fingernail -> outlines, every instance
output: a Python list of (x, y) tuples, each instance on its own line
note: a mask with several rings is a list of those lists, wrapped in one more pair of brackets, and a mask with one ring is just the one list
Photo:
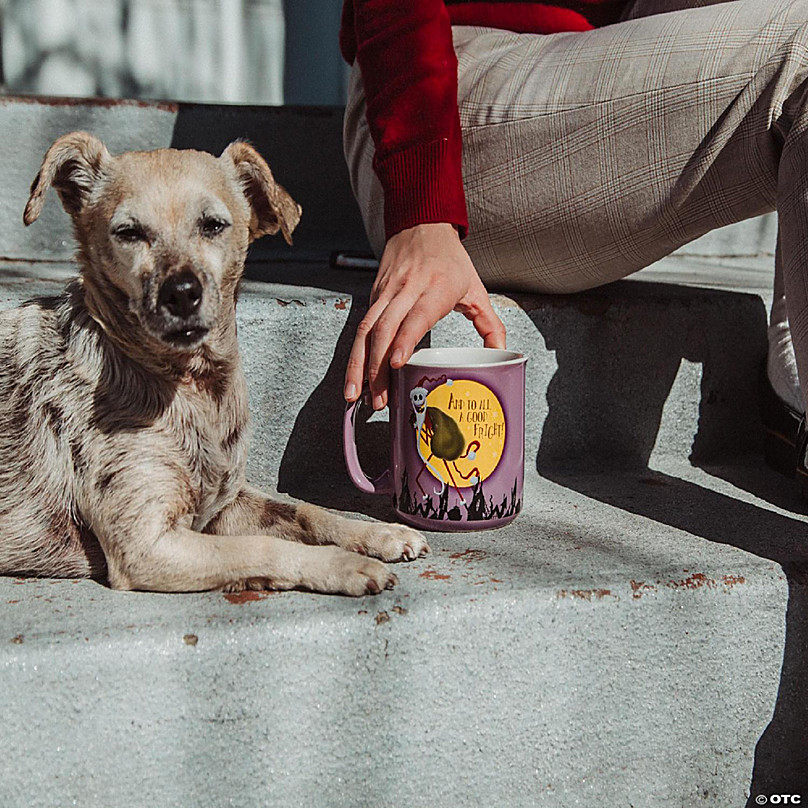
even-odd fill
[(352, 401), (356, 396), (356, 385), (351, 382), (346, 385), (344, 393), (346, 399)]
[(401, 364), (403, 359), (403, 353), (401, 349), (396, 349), (393, 353), (391, 357), (391, 365), (397, 366)]
[(374, 410), (378, 410), (383, 409), (384, 405), (382, 395), (375, 395), (373, 398), (373, 406)]

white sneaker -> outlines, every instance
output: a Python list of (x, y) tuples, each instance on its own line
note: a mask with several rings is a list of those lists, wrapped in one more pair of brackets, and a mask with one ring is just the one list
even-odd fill
[(770, 324), (768, 328), (768, 346), (767, 373), (769, 381), (775, 393), (787, 406), (803, 415), (806, 411), (798, 377), (796, 362), (785, 305), (785, 296), (781, 296), (773, 302)]

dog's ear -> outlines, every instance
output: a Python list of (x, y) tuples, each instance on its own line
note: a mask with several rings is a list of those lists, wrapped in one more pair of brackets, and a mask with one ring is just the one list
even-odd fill
[(282, 186), (277, 183), (267, 163), (251, 145), (242, 141), (237, 141), (230, 144), (222, 154), (220, 159), (231, 160), (235, 167), (239, 181), (251, 207), (251, 219), (249, 228), (251, 241), (268, 234), (276, 234), (280, 229), (287, 244), (292, 244), (292, 232), (299, 222), (303, 210)]
[(102, 174), (105, 165), (111, 157), (104, 144), (97, 138), (85, 132), (72, 132), (57, 139), (47, 151), (39, 171), (31, 186), (30, 195), (24, 213), (23, 219), (26, 226), (34, 222), (40, 215), (48, 188), (53, 186), (58, 193), (65, 209), (71, 216), (79, 212), (85, 203), (92, 188)]

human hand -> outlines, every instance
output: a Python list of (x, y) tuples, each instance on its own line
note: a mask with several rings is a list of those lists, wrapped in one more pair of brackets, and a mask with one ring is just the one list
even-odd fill
[(486, 291), (454, 227), (447, 223), (419, 224), (396, 234), (387, 242), (371, 292), (370, 308), (359, 324), (347, 366), (344, 394), (347, 401), (355, 401), (361, 393), (364, 378), (368, 378), (374, 410), (382, 409), (387, 403), (390, 366), (397, 369), (408, 361), (420, 339), (441, 319), (452, 310), (459, 311), (471, 321), (487, 347), (506, 348), (505, 327), (492, 308)]

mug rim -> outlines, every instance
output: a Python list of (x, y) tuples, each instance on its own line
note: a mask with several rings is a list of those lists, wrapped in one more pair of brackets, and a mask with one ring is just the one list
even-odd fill
[[(479, 369), (514, 365), (526, 362), (528, 358), (519, 352), (509, 350), (484, 347), (453, 347), (447, 346), (424, 348), (415, 351), (403, 367), (445, 368), (462, 369)], [(429, 354), (442, 354), (445, 352), (454, 356), (441, 361), (439, 357), (431, 358)], [(492, 359), (480, 361), (474, 357), (484, 357), (487, 353)], [(498, 354), (500, 358), (494, 358), (494, 354)]]

